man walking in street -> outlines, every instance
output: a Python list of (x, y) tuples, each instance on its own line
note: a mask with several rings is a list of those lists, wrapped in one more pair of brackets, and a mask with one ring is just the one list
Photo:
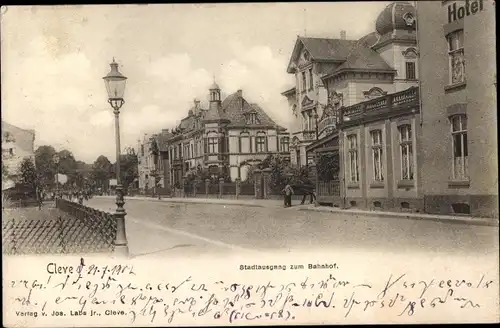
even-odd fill
[(283, 190), (285, 199), (285, 207), (291, 207), (292, 205), (292, 196), (294, 193), (293, 189), (290, 184), (290, 182), (287, 182), (287, 184)]

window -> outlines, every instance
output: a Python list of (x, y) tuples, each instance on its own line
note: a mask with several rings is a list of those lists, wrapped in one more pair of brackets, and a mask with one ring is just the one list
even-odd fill
[(459, 30), (449, 34), (447, 37), (448, 45), (449, 62), (450, 80), (450, 84), (455, 84), (460, 83), (465, 81), (465, 68), (464, 45), (463, 47), (464, 37), (463, 30)]
[(250, 140), (248, 133), (244, 132), (243, 131), (240, 135), (239, 146), (239, 151), (242, 153), (251, 153)]
[(15, 154), (14, 149), (15, 148), (9, 148), (9, 155), (13, 156)]
[(401, 171), (401, 180), (413, 180), (413, 157), (412, 136), (411, 125), (403, 125), (399, 127), (400, 143), (400, 149)]
[(256, 136), (256, 151), (257, 153), (261, 153), (266, 152), (266, 136), (260, 133)]
[(289, 152), (289, 137), (283, 137), (282, 139), (281, 137), (280, 147), (280, 151), (283, 152)]
[(141, 156), (144, 156), (145, 155), (144, 146), (142, 143), (141, 148)]
[(194, 144), (190, 144), (191, 153), (191, 157), (193, 158), (195, 157)]
[(306, 72), (302, 72), (302, 90), (303, 92), (306, 91), (307, 87), (306, 74)]
[(372, 152), (373, 164), (373, 177), (374, 181), (380, 182), (384, 180), (383, 173), (383, 153), (382, 134), (382, 130), (376, 130), (371, 132)]
[(406, 62), (406, 79), (409, 80), (415, 80), (416, 78), (416, 66), (415, 62)]
[(216, 154), (218, 151), (218, 138), (216, 137), (208, 137), (208, 153), (211, 154)]
[(313, 75), (312, 68), (310, 68), (309, 71), (309, 90), (312, 90), (313, 88)]
[(355, 183), (359, 182), (358, 161), (358, 154), (357, 135), (349, 135), (347, 138), (348, 154), (347, 158), (348, 158), (349, 177), (349, 181)]
[(451, 125), (453, 156), (453, 180), (468, 180), (468, 157), (467, 134), (467, 119), (466, 115), (456, 115), (451, 118)]

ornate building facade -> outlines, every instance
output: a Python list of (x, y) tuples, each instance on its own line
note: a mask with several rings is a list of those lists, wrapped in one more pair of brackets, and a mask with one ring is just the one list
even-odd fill
[[(31, 158), (35, 163), (35, 151), (34, 147), (35, 135), (35, 130), (28, 130), (17, 127), (6, 122), (2, 121), (2, 164), (5, 168), (7, 170), (9, 183), (5, 184), (12, 187), (12, 183), (16, 182), (19, 176), (19, 169), (22, 161), (26, 158)], [(4, 182), (8, 182), (2, 179), (2, 187), (4, 187)]]
[(420, 165), (421, 189), (424, 196), (426, 212), (444, 214), (469, 214), (475, 216), (498, 217), (498, 158), (496, 70), (495, 2), (488, 0), (472, 0), (468, 1), (429, 1), (417, 2), (418, 19), (426, 22), (420, 24), (418, 30), (420, 48), (422, 109), (419, 161)]
[(340, 39), (298, 37), (286, 72), (294, 74), (296, 83), (294, 87), (282, 93), (287, 99), (294, 118), (290, 131), (292, 139), (291, 159), (293, 163), (304, 165), (314, 162), (312, 153), (307, 150), (313, 142), (333, 132), (337, 121), (339, 108), (352, 105), (366, 100), (401, 91), (418, 85), (417, 45), (415, 30), (415, 9), (409, 2), (395, 2), (385, 8), (377, 18), (375, 31), (358, 40), (347, 40), (345, 31), (341, 31)]
[[(357, 202), (359, 206), (361, 197), (366, 200), (362, 202), (366, 205), (367, 193), (356, 192), (347, 186), (345, 168), (349, 166), (344, 147), (346, 143), (345, 129), (358, 134), (356, 142), (360, 148), (361, 132), (365, 127), (364, 120), (353, 119), (348, 125), (343, 125), (348, 117), (341, 118), (341, 112), (347, 108), (353, 108), (359, 104), (368, 106), (370, 110), (377, 110), (381, 121), (385, 119), (383, 113), (391, 103), (393, 93), (397, 98), (399, 93), (417, 88), (419, 84), (418, 57), (418, 50), (416, 34), (416, 14), (414, 6), (408, 2), (397, 1), (390, 4), (379, 14), (374, 27), (375, 31), (357, 40), (346, 40), (346, 33), (342, 30), (340, 39), (298, 38), (290, 62), (288, 72), (296, 75), (297, 82), (295, 87), (283, 93), (287, 97), (297, 122), (291, 132), (292, 136), (291, 156), (293, 162), (300, 154), (300, 164), (313, 164), (319, 160), (319, 156), (332, 156), (338, 158), (339, 165), (335, 167), (327, 192), (318, 184), (318, 198), (323, 201), (346, 206), (351, 203), (345, 200), (350, 197), (358, 198)], [(361, 158), (357, 158), (356, 167), (372, 171), (373, 161), (360, 162)], [(357, 172), (359, 179), (368, 177)]]
[(168, 152), (170, 174), (169, 185), (182, 185), (183, 177), (191, 170), (198, 168), (207, 169), (214, 174), (228, 176), (233, 182), (237, 177), (244, 181), (248, 178), (248, 171), (250, 166), (263, 160), (270, 154), (276, 154), (289, 158), (289, 136), (287, 130), (275, 123), (258, 104), (247, 102), (243, 95), (243, 91), (239, 90), (222, 100), (220, 87), (215, 82), (209, 89), (209, 101), (208, 108), (203, 108), (198, 100), (194, 100), (194, 106), (189, 110), (188, 114), (173, 131), (166, 141)]
[(172, 137), (172, 133), (167, 129), (163, 129), (160, 133), (149, 136), (144, 134), (143, 140), (139, 140), (137, 153), (138, 161), (138, 181), (140, 191), (150, 190), (154, 187), (166, 187), (170, 182), (170, 165), (168, 147), (168, 140)]

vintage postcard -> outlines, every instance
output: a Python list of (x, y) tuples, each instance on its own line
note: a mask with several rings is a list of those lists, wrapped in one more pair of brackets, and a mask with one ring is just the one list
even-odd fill
[(91, 327), (442, 323), (499, 323), (499, 238), (495, 2), (490, 0), (396, 1), (309, 3), (249, 3), (23, 6), (1, 6), (2, 204), (3, 326), (8, 327)]

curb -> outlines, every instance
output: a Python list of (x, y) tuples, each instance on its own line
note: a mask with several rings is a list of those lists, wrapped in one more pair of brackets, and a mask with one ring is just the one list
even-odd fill
[(498, 227), (499, 225), (498, 220), (493, 219), (473, 218), (461, 218), (450, 216), (441, 216), (425, 214), (417, 215), (412, 214), (412, 215), (390, 212), (377, 212), (349, 210), (334, 210), (315, 207), (311, 208), (303, 208), (297, 209), (303, 211), (309, 211), (327, 213), (331, 213), (348, 214), (358, 216), (364, 216), (381, 218), (406, 219), (420, 221), (428, 221), (452, 223), (461, 224), (481, 226), (489, 226)]

